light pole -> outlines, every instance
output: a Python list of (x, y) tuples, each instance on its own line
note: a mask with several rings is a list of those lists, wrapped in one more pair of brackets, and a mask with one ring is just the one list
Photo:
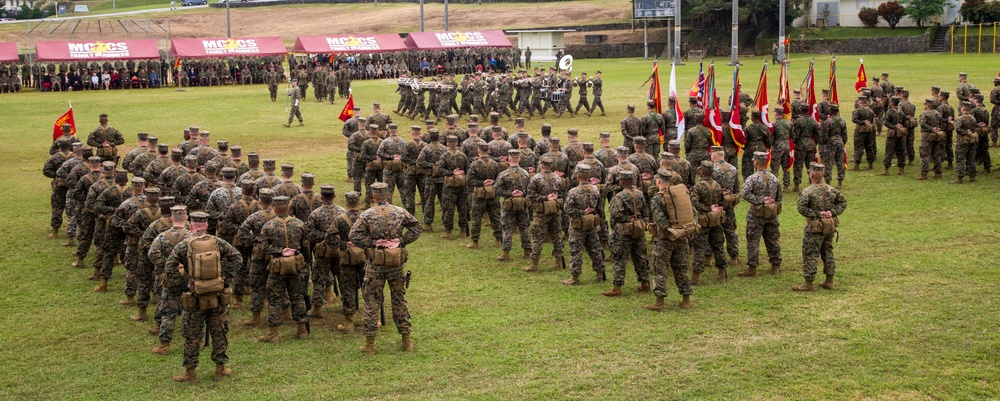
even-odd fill
[(674, 65), (685, 65), (681, 61), (681, 0), (675, 0), (674, 3), (675, 8), (674, 25)]
[(230, 9), (230, 0), (225, 0), (226, 8), (227, 38), (231, 38), (231, 30)]
[(448, 0), (444, 0), (444, 29), (445, 31), (449, 31), (449, 4)]
[(785, 58), (785, 0), (779, 0), (779, 26), (778, 49), (778, 60), (784, 60)]
[(738, 10), (738, 0), (732, 0), (732, 32), (731, 45), (732, 49), (731, 62), (727, 65), (733, 66), (740, 65), (738, 57)]
[(420, 32), (424, 32), (424, 0), (420, 0)]

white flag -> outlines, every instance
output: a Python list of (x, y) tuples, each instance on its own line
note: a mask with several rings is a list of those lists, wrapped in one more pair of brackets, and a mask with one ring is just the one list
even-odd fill
[(677, 140), (682, 143), (686, 125), (683, 114), (680, 107), (681, 102), (677, 95), (676, 74), (676, 66), (673, 62), (671, 65), (671, 70), (669, 86), (669, 94), (674, 100), (675, 105), (677, 136)]

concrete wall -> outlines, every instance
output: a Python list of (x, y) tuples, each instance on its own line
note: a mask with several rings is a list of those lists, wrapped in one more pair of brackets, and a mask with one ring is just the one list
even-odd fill
[[(573, 56), (574, 59), (591, 58), (619, 58), (640, 57), (644, 57), (644, 47), (643, 43), (602, 43), (598, 44), (570, 44), (566, 46), (566, 53)], [(663, 49), (666, 43), (654, 43), (650, 42), (648, 46), (650, 58), (659, 56)]]
[[(853, 38), (847, 39), (826, 39), (792, 40), (788, 51), (793, 54), (829, 54), (833, 53), (840, 54), (882, 54), (915, 53), (928, 52), (929, 40), (926, 34), (920, 36), (898, 37)], [(758, 45), (757, 54), (765, 54), (770, 52), (769, 48)]]

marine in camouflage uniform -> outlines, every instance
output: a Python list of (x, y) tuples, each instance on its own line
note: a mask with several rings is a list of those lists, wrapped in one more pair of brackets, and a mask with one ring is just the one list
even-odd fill
[(609, 169), (617, 164), (617, 151), (610, 146), (610, 133), (606, 132), (600, 132), (599, 135), (600, 149), (596, 150), (594, 154), (594, 157), (601, 161), (602, 165), (607, 169)]
[(993, 79), (994, 88), (990, 92), (989, 99), (990, 97), (990, 102), (993, 106), (990, 113), (990, 139), (992, 142), (992, 147), (998, 147), (998, 132), (1000, 132), (1000, 76)]
[(897, 87), (900, 91), (901, 98), (899, 109), (908, 119), (912, 118), (911, 126), (908, 126), (907, 135), (905, 141), (906, 157), (908, 161), (908, 165), (913, 165), (915, 159), (917, 155), (917, 151), (915, 147), (915, 140), (917, 124), (916, 113), (916, 106), (908, 100), (909, 91), (902, 87)]
[(898, 160), (899, 175), (903, 175), (906, 162), (906, 151), (904, 147), (908, 129), (906, 125), (910, 123), (908, 118), (899, 110), (899, 106), (900, 98), (893, 96), (890, 101), (889, 106), (885, 112), (882, 119), (886, 128), (885, 155), (883, 162), (884, 171), (878, 175), (887, 176), (890, 168), (894, 157)]
[[(740, 273), (740, 277), (753, 277), (757, 274), (760, 240), (763, 238), (771, 267), (771, 274), (779, 274), (782, 258), (781, 256), (779, 218), (765, 219), (758, 217), (754, 211), (755, 206), (773, 202), (779, 204), (782, 200), (782, 192), (778, 178), (765, 169), (767, 161), (767, 152), (754, 152), (753, 159), (756, 172), (746, 179), (740, 196), (751, 205), (746, 217), (747, 260), (748, 270)], [(832, 114), (825, 123), (832, 121), (838, 115)]]
[(204, 130), (199, 132), (199, 144), (190, 151), (188, 155), (197, 157), (197, 164), (199, 168), (206, 166), (209, 161), (216, 159), (220, 153), (210, 146), (210, 133)]
[[(265, 223), (277, 216), (273, 208), (273, 191), (268, 188), (259, 188), (258, 193), (258, 210), (247, 217), (237, 231), (237, 241), (241, 244), (252, 244), (252, 258), (247, 281), (245, 283), (249, 285), (251, 292), (250, 309), (252, 313), (252, 318), (243, 324), (247, 326), (258, 326), (262, 324), (260, 316), (263, 309), (265, 293), (269, 274), (268, 265), (271, 259), (271, 255), (265, 251), (265, 245), (260, 240), (261, 230)], [(230, 209), (240, 206), (238, 204), (234, 204)]]
[(845, 146), (847, 142), (847, 137), (846, 122), (839, 116), (839, 105), (835, 104), (830, 104), (829, 109), (830, 113), (820, 125), (817, 141), (820, 151), (820, 156), (827, 170), (825, 177), (825, 181), (828, 185), (831, 182), (833, 165), (837, 165), (837, 174), (838, 186), (842, 186), (842, 182), (846, 173), (846, 167), (843, 161), (845, 154)]
[[(170, 218), (171, 213), (170, 209), (174, 206), (174, 197), (164, 197), (156, 199), (151, 195), (147, 195), (147, 208), (141, 210), (132, 217), (127, 224), (128, 228), (128, 235), (139, 235), (139, 262), (136, 274), (136, 303), (141, 313), (136, 315), (138, 321), (144, 321), (142, 317), (151, 300), (154, 304), (154, 323), (148, 332), (152, 335), (158, 335), (160, 330), (161, 317), (158, 305), (162, 289), (162, 285), (159, 274), (155, 274), (154, 266), (149, 257), (149, 252), (155, 239), (161, 233), (169, 229), (172, 225)], [(150, 221), (145, 227), (140, 227), (144, 221)], [(146, 188), (148, 190), (156, 189), (159, 193), (158, 188)], [(163, 269), (159, 269), (161, 274)], [(155, 301), (151, 296), (155, 296)]]
[[(134, 212), (125, 223), (123, 229), (125, 233), (127, 247), (135, 248), (131, 250), (134, 265), (130, 266), (126, 262), (126, 268), (130, 269), (126, 278), (126, 296), (134, 296), (138, 311), (137, 315), (129, 317), (133, 321), (148, 321), (146, 312), (152, 290), (152, 269), (148, 257), (148, 249), (151, 242), (155, 237), (149, 238), (146, 243), (143, 243), (144, 234), (149, 227), (162, 216), (159, 204), (159, 189), (154, 187), (147, 187), (144, 193), (145, 197), (143, 206)], [(130, 295), (128, 291), (128, 282), (133, 283), (134, 289)], [(131, 253), (128, 248), (126, 254)]]
[(239, 229), (247, 217), (260, 210), (258, 201), (254, 199), (255, 185), (253, 181), (247, 179), (240, 181), (240, 194), (226, 209), (224, 216), (220, 221), (217, 228), (218, 235), (223, 238), (232, 238), (232, 243), (241, 253), (245, 261), (234, 277), (233, 284), (234, 296), (236, 300), (234, 307), (242, 307), (243, 297), (246, 293), (246, 289), (249, 284), (249, 273), (252, 261), (253, 242), (244, 243), (237, 235)]
[(862, 156), (866, 156), (869, 171), (873, 168), (873, 164), (876, 159), (877, 153), (875, 137), (876, 133), (876, 128), (875, 123), (877, 117), (874, 111), (868, 107), (868, 99), (865, 95), (858, 98), (858, 104), (852, 115), (852, 121), (855, 125), (854, 138), (854, 167), (851, 171), (860, 171), (860, 167)]
[[(694, 253), (692, 266), (693, 276), (691, 282), (696, 285), (700, 283), (699, 275), (705, 271), (706, 257), (710, 252), (713, 256), (718, 273), (717, 277), (720, 283), (725, 283), (727, 278), (724, 228), (721, 224), (712, 228), (703, 224), (700, 231), (692, 238)], [(690, 191), (691, 204), (699, 216), (706, 215), (711, 212), (720, 211), (724, 213), (723, 204), (723, 187), (712, 179), (715, 165), (711, 161), (705, 160), (699, 168), (699, 172), (701, 179)]]
[[(696, 184), (697, 180), (696, 178), (697, 174), (691, 163), (687, 159), (683, 159), (680, 157), (681, 151), (680, 142), (676, 140), (671, 140), (667, 142), (667, 152), (670, 153), (673, 163), (672, 170), (674, 174), (672, 175), (679, 175), (680, 181), (686, 185), (690, 189)], [(666, 155), (662, 153), (659, 155), (661, 159)], [(672, 179), (679, 178), (677, 177), (672, 177)]]
[[(158, 137), (152, 136), (146, 139), (145, 152), (137, 154), (130, 162), (129, 166), (126, 170), (132, 175), (142, 177), (145, 179), (145, 172), (150, 163), (157, 159), (159, 146)], [(147, 180), (147, 185), (153, 185), (154, 183)], [(164, 155), (168, 154), (165, 150)]]
[(592, 167), (585, 163), (579, 163), (576, 167), (574, 174), (578, 184), (567, 193), (563, 211), (566, 218), (570, 220), (568, 239), (571, 256), (570, 271), (572, 277), (562, 283), (568, 285), (578, 285), (582, 270), (584, 249), (591, 260), (597, 284), (606, 280), (603, 250), (599, 230), (600, 224), (595, 222), (594, 227), (584, 228), (583, 219), (585, 215), (591, 215), (591, 219), (605, 220), (602, 195), (596, 186), (590, 183)]
[[(402, 347), (404, 351), (413, 351), (413, 344), (410, 338), (411, 327), (410, 316), (405, 298), (406, 284), (404, 277), (405, 261), (399, 266), (388, 266), (376, 264), (373, 257), (366, 265), (363, 292), (365, 301), (364, 320), (364, 334), (367, 342), (358, 350), (373, 354), (375, 337), (378, 331), (379, 313), (384, 301), (384, 286), (388, 283), (390, 290), (393, 320), (402, 338)], [(386, 203), (388, 193), (386, 184), (378, 183), (373, 186), (376, 204), (358, 217), (351, 229), (349, 238), (353, 245), (374, 252), (387, 248), (404, 248), (418, 239), (422, 231), (419, 222), (402, 208)]]
[(362, 159), (362, 155), (364, 151), (365, 142), (370, 138), (370, 128), (367, 123), (367, 119), (363, 118), (359, 120), (359, 130), (351, 134), (348, 140), (348, 149), (352, 153), (354, 161), (352, 163), (353, 168), (350, 176), (353, 181), (354, 190), (358, 192), (362, 192), (362, 185), (366, 171), (366, 164)]
[[(141, 175), (147, 182), (151, 186), (155, 186), (161, 189), (161, 195), (166, 196), (169, 192), (168, 188), (162, 187), (159, 178), (164, 169), (171, 165), (171, 159), (169, 145), (167, 144), (161, 143), (157, 145), (157, 153), (154, 159), (149, 162)], [(181, 152), (178, 148), (178, 156)], [(181, 161), (178, 158), (178, 163)]]
[(478, 123), (470, 122), (468, 125), (467, 135), (469, 136), (460, 143), (459, 148), (467, 157), (470, 161), (478, 157), (478, 150), (481, 145), (488, 145), (487, 141), (480, 137)]
[[(268, 313), (267, 324), (269, 328), (269, 334), (258, 338), (260, 342), (279, 343), (278, 327), (282, 325), (282, 308), (291, 307), (293, 320), (297, 323), (297, 335), (300, 340), (309, 337), (306, 326), (308, 319), (305, 298), (307, 294), (306, 284), (308, 280), (309, 270), (302, 267), (290, 275), (279, 272), (269, 272), (266, 284), (266, 293), (268, 305)], [(261, 227), (256, 240), (262, 251), (273, 258), (301, 255), (302, 250), (308, 247), (309, 242), (304, 222), (289, 214), (290, 208), (290, 199), (286, 196), (275, 196), (273, 202), (276, 216)]]
[(919, 119), (919, 124), (921, 132), (920, 150), (920, 176), (916, 179), (921, 180), (926, 180), (928, 172), (933, 166), (934, 178), (941, 178), (942, 174), (942, 160), (944, 152), (944, 131), (941, 127), (945, 124), (942, 120), (941, 114), (934, 108), (934, 99), (925, 99), (925, 111), (920, 114)]
[(398, 126), (393, 122), (388, 125), (387, 137), (381, 143), (377, 151), (378, 157), (382, 160), (383, 168), (381, 182), (385, 182), (389, 187), (391, 204), (392, 195), (398, 187), (402, 196), (402, 192), (405, 185), (405, 172), (406, 166), (402, 159), (407, 143), (397, 135)]
[[(692, 290), (687, 270), (688, 256), (688, 239), (674, 240), (667, 239), (666, 235), (653, 235), (651, 261), (654, 278), (653, 292), (656, 297), (656, 303), (644, 306), (645, 310), (660, 311), (665, 309), (663, 300), (667, 295), (666, 283), (668, 266), (672, 272), (675, 283), (682, 297), (681, 308), (690, 308), (690, 297)], [(651, 213), (651, 223), (656, 225), (658, 233), (663, 233), (671, 226), (670, 221), (676, 220), (674, 209), (667, 209), (664, 200), (662, 191), (668, 187), (672, 178), (672, 171), (665, 169), (659, 169), (656, 178), (656, 184), (659, 191), (652, 197), (650, 205)]]
[(943, 152), (942, 161), (947, 162), (946, 169), (952, 169), (954, 158), (953, 138), (954, 122), (956, 114), (954, 109), (948, 102), (951, 93), (942, 90), (938, 96), (938, 101), (937, 110), (941, 116), (941, 129), (945, 135), (943, 145)]
[(190, 126), (185, 132), (184, 140), (178, 147), (183, 150), (183, 156), (187, 156), (191, 151), (193, 149), (199, 145), (199, 136), (200, 128), (196, 126)]
[(624, 138), (623, 145), (629, 149), (633, 149), (633, 140), (638, 137), (644, 137), (645, 135), (644, 126), (640, 119), (634, 116), (635, 106), (630, 104), (626, 107), (627, 117), (621, 121), (621, 133)]
[(794, 186), (792, 191), (798, 194), (800, 185), (802, 182), (802, 171), (816, 152), (816, 142), (819, 132), (819, 124), (808, 114), (808, 105), (801, 104), (797, 112), (798, 117), (794, 119), (792, 126), (791, 136), (794, 143), (796, 156), (793, 163), (793, 178)]
[[(242, 198), (241, 190), (236, 185), (236, 180), (237, 170), (231, 167), (226, 167), (222, 169), (222, 180), (216, 188), (210, 192), (204, 205), (204, 211), (209, 214), (210, 230), (224, 240), (232, 244), (235, 231), (232, 226), (228, 226), (224, 229), (220, 228), (220, 223), (225, 219), (226, 213), (231, 205), (238, 201)], [(194, 193), (198, 193), (202, 188), (196, 188)]]
[(761, 119), (761, 114), (759, 110), (753, 110), (751, 114), (753, 123), (744, 129), (746, 137), (746, 145), (743, 150), (742, 163), (741, 169), (744, 180), (754, 173), (753, 154), (757, 152), (768, 152), (771, 147), (771, 137), (767, 127), (763, 123)]
[(377, 103), (373, 103), (373, 113), (367, 117), (367, 123), (376, 125), (380, 137), (384, 137), (389, 125), (394, 122), (389, 114), (381, 113), (380, 108), (380, 103), (375, 102)]
[(383, 173), (383, 163), (378, 154), (378, 150), (381, 144), (382, 140), (378, 135), (378, 125), (370, 123), (367, 127), (369, 137), (364, 142), (361, 149), (359, 160), (364, 166), (365, 205), (371, 205), (371, 186), (374, 182), (381, 181)]
[(516, 228), (519, 233), (524, 257), (528, 258), (531, 250), (530, 213), (530, 206), (526, 202), (522, 210), (514, 210), (511, 199), (517, 197), (524, 198), (528, 191), (528, 185), (531, 177), (527, 171), (520, 167), (521, 152), (514, 149), (509, 149), (507, 154), (509, 167), (498, 174), (495, 185), (496, 195), (503, 198), (501, 220), (502, 231), (501, 240), (501, 247), (504, 254), (496, 259), (503, 261), (510, 260), (509, 253), (513, 245), (513, 234)]
[(59, 147), (59, 151), (51, 156), (45, 163), (43, 167), (43, 175), (52, 179), (50, 186), (52, 191), (50, 198), (51, 215), (49, 239), (53, 239), (57, 238), (59, 228), (62, 226), (63, 218), (62, 216), (66, 207), (66, 195), (69, 189), (66, 185), (65, 179), (57, 176), (60, 167), (68, 160), (74, 157), (71, 149), (72, 145), (67, 142), (62, 142)]
[[(174, 184), (177, 178), (186, 173), (187, 171), (183, 164), (184, 160), (182, 149), (175, 149), (171, 151), (170, 160), (171, 164), (165, 167), (159, 175), (156, 180), (162, 191), (170, 196), (180, 197), (179, 195), (174, 189)], [(181, 197), (182, 201), (185, 198)]]
[(771, 171), (775, 176), (779, 176), (779, 171), (782, 172), (782, 183), (785, 191), (787, 191), (791, 182), (790, 161), (790, 151), (789, 140), (792, 128), (791, 124), (784, 117), (784, 111), (782, 107), (777, 107), (774, 112), (775, 114), (775, 120), (772, 124), (773, 128), (771, 143)]
[(690, 122), (692, 120), (686, 120), (693, 126), (687, 129), (683, 139), (686, 158), (692, 165), (700, 165), (701, 161), (708, 159), (708, 150), (712, 143), (712, 134), (710, 130), (704, 126), (702, 120), (697, 120)]
[[(348, 141), (348, 145), (350, 145), (350, 140), (355, 132), (358, 132), (360, 128), (365, 125), (359, 121), (363, 119), (360, 114), (360, 107), (354, 107), (352, 113), (353, 117), (347, 120), (342, 127), (342, 134)], [(354, 166), (357, 156), (356, 151), (349, 146), (346, 153), (347, 169), (347, 182), (352, 182), (354, 175)]]
[[(229, 329), (228, 320), (228, 288), (221, 293), (214, 293), (198, 296), (201, 297), (218, 297), (218, 305), (214, 308), (203, 310), (199, 308), (190, 309), (186, 308), (183, 313), (183, 334), (185, 339), (183, 364), (186, 373), (173, 377), (174, 382), (196, 381), (196, 369), (199, 363), (198, 359), (205, 334), (206, 325), (211, 339), (212, 350), (211, 359), (217, 365), (213, 378), (217, 380), (231, 374), (231, 370), (224, 367), (229, 360), (227, 353), (228, 347), (227, 333)], [(175, 246), (164, 267), (167, 286), (180, 290), (194, 282), (190, 268), (186, 274), (182, 274), (179, 265), (190, 265), (193, 255), (189, 254), (189, 243), (194, 240), (214, 239), (218, 250), (223, 278), (231, 278), (242, 263), (241, 255), (233, 246), (225, 241), (206, 233), (208, 215), (203, 212), (195, 212), (191, 214), (193, 235)]]
[(979, 127), (975, 118), (971, 114), (971, 104), (964, 101), (960, 107), (961, 114), (955, 122), (956, 145), (955, 150), (956, 171), (957, 177), (953, 183), (962, 184), (964, 176), (969, 175), (969, 182), (975, 182), (977, 174), (976, 163), (976, 154), (978, 142), (978, 135)]
[(247, 170), (237, 178), (237, 182), (242, 182), (246, 180), (253, 181), (256, 189), (256, 181), (265, 175), (265, 172), (259, 168), (260, 164), (260, 159), (259, 154), (252, 152), (247, 155)]
[(989, 175), (992, 165), (992, 160), (989, 151), (989, 126), (991, 122), (989, 113), (983, 105), (984, 96), (980, 93), (973, 94), (974, 106), (972, 110), (972, 115), (974, 116), (979, 127), (977, 150), (976, 158), (978, 163), (982, 163), (984, 173)]
[(61, 125), (62, 135), (54, 140), (51, 145), (49, 151), (49, 155), (53, 155), (58, 152), (60, 143), (66, 142), (70, 144), (72, 149), (72, 144), (81, 142), (72, 132), (72, 125), (65, 123)]
[(89, 135), (87, 140), (87, 144), (94, 148), (95, 155), (102, 157), (102, 162), (107, 161), (114, 162), (117, 166), (119, 158), (117, 155), (117, 146), (124, 144), (124, 140), (121, 133), (116, 129), (107, 125), (108, 121), (108, 114), (100, 114), (100, 126), (94, 129)]
[[(92, 186), (98, 182), (103, 182), (102, 187), (106, 188), (113, 176), (113, 165), (108, 172), (104, 172), (99, 156), (91, 156), (88, 161), (89, 172), (78, 180), (73, 192), (75, 201), (78, 206), (78, 228), (77, 233), (78, 245), (73, 255), (78, 258), (72, 265), (78, 268), (85, 268), (84, 260), (93, 241), (96, 224), (96, 214), (86, 201), (96, 201), (96, 194), (90, 199)], [(97, 280), (97, 270), (95, 270), (90, 279)]]
[(255, 186), (258, 190), (266, 188), (267, 189), (272, 189), (281, 182), (281, 178), (274, 174), (276, 167), (276, 161), (273, 159), (264, 159), (263, 162), (264, 167), (263, 168), (264, 173), (255, 182)]
[(469, 166), (469, 161), (465, 154), (458, 150), (459, 138), (450, 134), (447, 138), (447, 150), (442, 153), (435, 164), (435, 173), (444, 180), (443, 190), (441, 198), (442, 206), (442, 219), (444, 230), (443, 239), (451, 239), (451, 232), (454, 226), (454, 217), (457, 206), (459, 237), (464, 239), (468, 231), (469, 197), (466, 182), (466, 172)]
[(668, 103), (668, 107), (661, 115), (664, 125), (663, 140), (666, 142), (677, 139), (677, 115), (676, 98), (670, 96)]
[(662, 115), (655, 111), (656, 104), (650, 100), (647, 104), (647, 113), (641, 120), (646, 141), (647, 148), (650, 154), (659, 155), (661, 147), (659, 132), (665, 132), (665, 123)]
[(186, 201), (188, 196), (196, 184), (205, 180), (205, 176), (199, 173), (198, 172), (197, 157), (190, 155), (184, 158), (185, 173), (180, 175), (173, 181), (172, 190), (173, 195), (179, 199)]
[(428, 136), (429, 142), (421, 151), (417, 159), (417, 166), (426, 172), (430, 172), (425, 178), (425, 191), (422, 195), (423, 205), (423, 231), (432, 232), (431, 226), (434, 219), (434, 212), (435, 204), (437, 200), (443, 201), (442, 197), (443, 191), (444, 177), (436, 172), (436, 166), (441, 156), (448, 150), (438, 142), (439, 133), (437, 129), (431, 128)]
[(339, 274), (340, 252), (343, 246), (341, 236), (328, 234), (335, 229), (341, 215), (345, 213), (345, 209), (334, 204), (335, 194), (335, 189), (333, 185), (325, 184), (320, 187), (319, 199), (321, 204), (309, 213), (305, 221), (306, 230), (313, 250), (314, 264), (311, 274), (313, 289), (311, 300), (312, 310), (308, 313), (309, 317), (323, 318), (321, 311), (334, 284), (334, 278)]
[(641, 139), (637, 138), (634, 141), (634, 153), (628, 156), (627, 160), (638, 169), (634, 171), (638, 176), (636, 180), (636, 187), (644, 194), (648, 192), (648, 189), (654, 186), (652, 179), (658, 168), (658, 163), (654, 157), (645, 151), (649, 140), (645, 138)]
[(641, 222), (648, 221), (649, 211), (644, 196), (635, 186), (636, 175), (633, 171), (623, 170), (616, 173), (616, 178), (622, 190), (612, 198), (609, 209), (611, 233), (610, 238), (610, 247), (613, 254), (613, 289), (601, 293), (606, 296), (621, 296), (621, 288), (624, 284), (628, 260), (631, 259), (639, 282), (638, 292), (649, 292), (649, 268), (645, 238), (633, 239), (630, 232), (622, 232), (623, 227), (637, 221)]
[[(487, 214), (496, 244), (501, 245), (502, 231), (500, 205), (494, 184), (500, 172), (500, 168), (497, 162), (490, 157), (490, 146), (485, 143), (480, 143), (478, 147), (478, 156), (471, 162), (467, 175), (467, 183), (470, 196), (470, 208), (471, 220), (470, 235), (472, 242), (466, 246), (470, 249), (478, 248), (483, 216)], [(492, 194), (486, 190), (487, 186), (492, 190)]]
[[(124, 234), (119, 226), (113, 222), (115, 212), (120, 204), (124, 201), (128, 191), (127, 185), (128, 181), (127, 174), (124, 170), (119, 170), (114, 173), (114, 180), (95, 197), (91, 207), (97, 215), (97, 223), (95, 227), (95, 240), (96, 250), (94, 266), (99, 270), (97, 275), (102, 283), (95, 288), (95, 292), (107, 292), (107, 281), (110, 280), (116, 256), (120, 254), (124, 246)], [(96, 189), (101, 180), (92, 189)], [(107, 167), (106, 163), (101, 167)], [(88, 204), (90, 198), (88, 194)]]
[(145, 181), (140, 177), (132, 177), (131, 193), (115, 210), (112, 223), (121, 233), (119, 238), (123, 240), (125, 251), (122, 260), (123, 264), (126, 269), (126, 277), (124, 291), (127, 298), (118, 303), (122, 305), (135, 305), (135, 296), (137, 289), (137, 281), (136, 274), (138, 270), (139, 259), (138, 252), (138, 244), (140, 237), (129, 235), (128, 221), (140, 210), (146, 208)]
[[(189, 211), (205, 211), (209, 199), (212, 193), (222, 185), (221, 181), (217, 179), (217, 174), (220, 167), (212, 162), (204, 168), (205, 174), (204, 179), (196, 183), (191, 189), (184, 203), (188, 208)], [(210, 232), (215, 232), (217, 222), (210, 218)], [(233, 179), (235, 179), (235, 170), (232, 170)]]
[(149, 150), (148, 137), (149, 137), (147, 133), (137, 133), (138, 141), (138, 147), (128, 152), (122, 159), (122, 168), (131, 174), (136, 175), (134, 171), (139, 169), (132, 167), (132, 162), (140, 155), (146, 154)]
[(416, 195), (419, 190), (422, 208), (425, 200), (425, 179), (426, 175), (424, 169), (417, 165), (418, 158), (426, 144), (421, 140), (420, 133), (421, 128), (415, 125), (411, 127), (411, 136), (412, 140), (406, 143), (402, 154), (401, 159), (405, 167), (403, 185), (400, 189), (401, 202), (404, 208), (412, 215), (416, 213)]
[(821, 178), (825, 167), (820, 164), (813, 163), (810, 167), (812, 185), (806, 188), (800, 195), (797, 202), (797, 211), (808, 220), (803, 235), (802, 251), (804, 284), (792, 288), (797, 291), (813, 291), (812, 284), (817, 273), (817, 260), (822, 259), (824, 266), (825, 282), (820, 286), (832, 290), (835, 272), (835, 262), (833, 247), (836, 231), (826, 234), (815, 228), (817, 221), (822, 217), (837, 218), (845, 211), (847, 204), (845, 199), (840, 192), (824, 183)]
[[(340, 264), (337, 279), (339, 283), (342, 308), (345, 322), (336, 326), (340, 332), (350, 333), (354, 331), (354, 314), (359, 310), (359, 292), (362, 288), (362, 282), (365, 277), (365, 267), (370, 257), (370, 253), (350, 242), (350, 231), (362, 212), (360, 208), (361, 194), (353, 190), (345, 194), (345, 203), (346, 209), (338, 218), (326, 233), (328, 242), (340, 241)], [(362, 256), (361, 260), (353, 260), (349, 256), (352, 250), (356, 251), (360, 250)]]
[[(531, 263), (525, 270), (529, 272), (537, 272), (539, 259), (542, 251), (543, 243), (547, 236), (552, 238), (553, 246), (553, 256), (555, 260), (555, 270), (561, 270), (565, 268), (563, 258), (562, 215), (562, 205), (565, 194), (564, 181), (550, 170), (554, 163), (550, 155), (546, 155), (539, 163), (539, 173), (530, 178), (527, 195), (533, 207), (532, 222)], [(546, 201), (555, 202), (558, 207), (550, 214), (545, 213), (543, 205)]]
[(171, 255), (175, 246), (191, 235), (187, 222), (188, 218), (185, 205), (175, 205), (170, 210), (171, 227), (167, 229), (155, 237), (150, 246), (148, 257), (153, 267), (154, 283), (158, 283), (161, 289), (154, 318), (156, 323), (150, 333), (158, 336), (159, 345), (152, 350), (153, 354), (164, 355), (169, 354), (169, 345), (172, 341), (176, 318), (181, 310), (180, 297), (184, 287), (172, 287), (163, 280), (166, 262)]
[(56, 177), (62, 181), (67, 190), (66, 194), (65, 209), (67, 224), (67, 239), (63, 246), (71, 247), (76, 245), (75, 240), (77, 233), (77, 219), (80, 212), (75, 191), (76, 184), (81, 177), (89, 172), (89, 168), (85, 162), (93, 154), (88, 146), (86, 152), (84, 152), (82, 143), (77, 142), (73, 147), (73, 156), (66, 160), (57, 170)]
[(302, 192), (302, 188), (294, 182), (292, 178), (294, 175), (294, 164), (286, 163), (281, 166), (281, 178), (271, 187), (274, 197), (281, 196), (289, 197), (290, 199), (296, 196)]
[(242, 147), (237, 145), (231, 147), (231, 155), (228, 161), (224, 166), (227, 167), (234, 168), (237, 172), (237, 177), (247, 173), (251, 168), (248, 163), (244, 162), (242, 159)]
[(298, 126), (303, 126), (303, 119), (300, 110), (300, 106), (299, 104), (302, 98), (302, 93), (304, 93), (308, 86), (308, 82), (303, 81), (301, 92), (297, 82), (294, 79), (291, 83), (291, 87), (289, 90), (290, 103), (291, 105), (287, 123), (283, 124), (286, 128), (291, 126), (291, 124), (296, 117), (299, 122)]
[[(721, 146), (712, 146), (712, 160), (715, 165), (713, 173), (713, 181), (717, 182), (722, 188), (723, 196), (731, 194), (740, 194), (740, 189), (739, 174), (736, 167), (726, 162), (724, 150)], [(739, 249), (739, 241), (737, 233), (737, 222), (735, 214), (735, 203), (726, 208), (723, 204), (726, 214), (726, 219), (722, 226), (724, 236), (726, 243), (726, 251), (730, 259), (729, 264), (736, 264), (738, 261)]]

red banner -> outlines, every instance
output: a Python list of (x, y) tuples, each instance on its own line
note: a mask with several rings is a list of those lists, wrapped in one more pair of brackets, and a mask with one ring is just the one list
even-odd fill
[[(354, 106), (353, 93), (351, 93), (348, 100), (339, 116), (339, 118), (342, 122), (346, 122), (350, 119), (354, 117)], [(363, 126), (358, 128), (364, 128)]]
[(53, 127), (53, 141), (54, 141), (63, 134), (61, 128), (63, 124), (70, 124), (71, 128), (70, 134), (75, 136), (76, 132), (75, 121), (72, 108), (71, 108), (56, 120)]
[(171, 56), (186, 58), (226, 57), (239, 55), (256, 56), (273, 56), (288, 53), (280, 37), (241, 37), (239, 38), (189, 38), (171, 39)]
[(502, 30), (490, 30), (488, 31), (461, 31), (439, 32), (410, 32), (404, 42), (407, 47), (412, 50), (431, 50), (455, 48), (486, 47), (514, 47)]
[(17, 62), (19, 61), (17, 44), (14, 42), (0, 42), (0, 62)]
[(867, 83), (866, 72), (864, 66), (862, 59), (860, 64), (856, 80), (855, 87), (856, 90), (859, 94), (865, 86), (866, 87)]
[(408, 50), (402, 39), (396, 34), (374, 34), (370, 35), (339, 35), (317, 36), (299, 36), (291, 52), (316, 54), (323, 53), (372, 53), (403, 51)]
[(156, 59), (161, 57), (155, 39), (139, 39), (137, 40), (80, 41), (36, 42), (37, 61), (120, 60)]

